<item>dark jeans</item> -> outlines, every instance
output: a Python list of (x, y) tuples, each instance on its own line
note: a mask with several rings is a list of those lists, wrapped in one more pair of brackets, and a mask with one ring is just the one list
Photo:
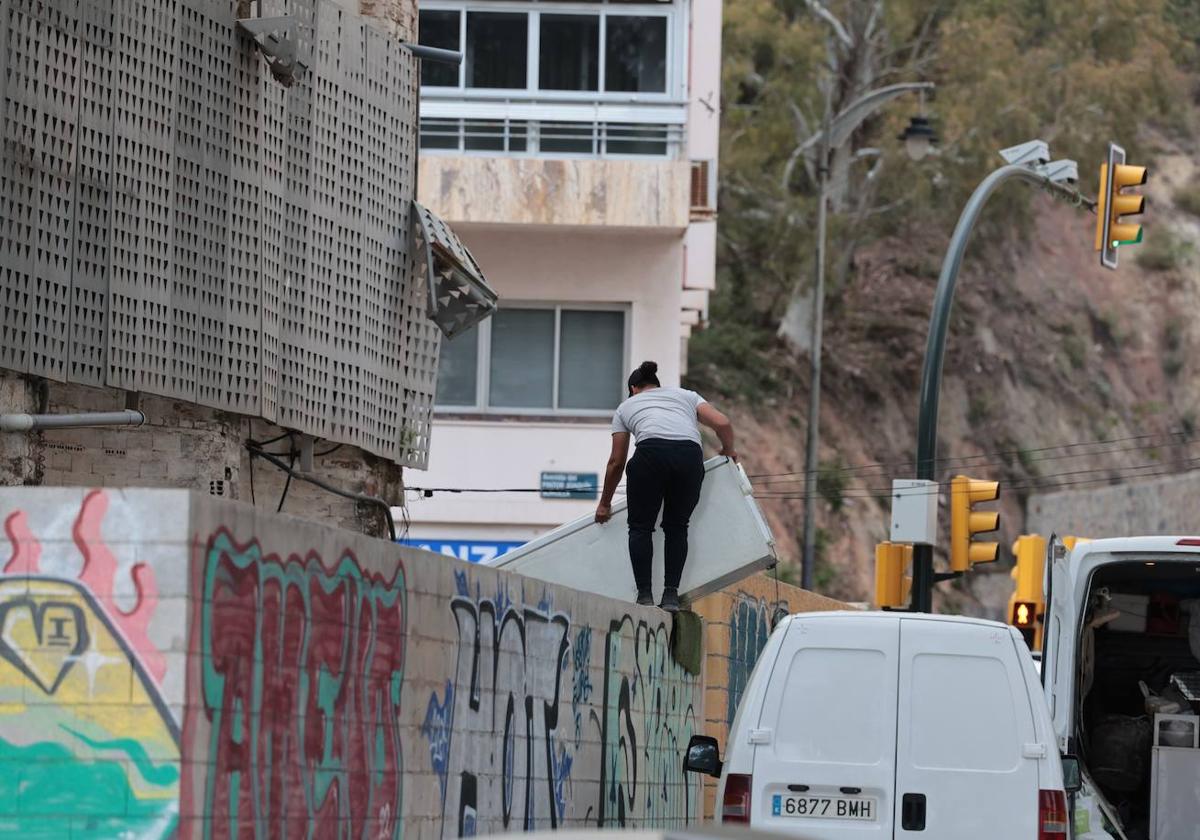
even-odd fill
[(664, 587), (678, 588), (688, 552), (688, 525), (690, 517), (698, 502), (704, 473), (702, 448), (694, 442), (658, 439), (639, 441), (636, 450), (627, 467), (627, 500), (630, 556), (635, 581), (639, 591), (649, 591), (652, 587), (653, 544), (652, 535), (661, 508), (665, 547), (665, 565)]

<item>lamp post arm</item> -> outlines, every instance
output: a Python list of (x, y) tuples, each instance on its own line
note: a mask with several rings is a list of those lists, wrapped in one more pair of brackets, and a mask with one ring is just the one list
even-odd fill
[[(944, 259), (932, 309), (920, 390), (917, 441), (917, 478), (936, 481), (937, 424), (945, 345), (957, 278), (971, 233), (986, 202), (999, 187), (1010, 180), (1023, 180), (1046, 189), (1054, 196), (1080, 206), (1088, 206), (1092, 203), (1071, 186), (1056, 182), (1045, 168), (1023, 164), (1008, 164), (993, 171), (979, 184), (959, 217)], [(933, 570), (933, 546), (926, 544), (914, 545), (911, 610), (919, 612), (932, 612), (932, 588), (937, 578)]]
[(979, 184), (960, 216), (944, 258), (932, 310), (919, 399), (917, 478), (933, 480), (935, 476), (938, 408), (946, 338), (958, 275), (970, 235), (987, 200), (1005, 182), (1016, 179), (1023, 180), (1058, 191), (1058, 187), (1050, 182), (1047, 176), (1028, 166), (1009, 164), (996, 169)]
[(929, 91), (935, 89), (935, 84), (931, 82), (918, 82), (916, 83), (901, 83), (880, 88), (866, 94), (850, 104), (829, 121), (828, 126), (808, 138), (801, 147), (801, 151), (807, 151), (826, 137), (826, 148), (831, 151), (839, 148), (868, 117), (889, 101), (905, 93), (916, 91)]

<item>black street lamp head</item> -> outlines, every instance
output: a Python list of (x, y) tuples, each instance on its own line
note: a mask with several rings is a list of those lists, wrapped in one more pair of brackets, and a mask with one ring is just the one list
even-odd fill
[(918, 161), (924, 158), (938, 141), (937, 136), (928, 118), (921, 116), (913, 116), (904, 132), (896, 138), (904, 141), (907, 154), (913, 161)]

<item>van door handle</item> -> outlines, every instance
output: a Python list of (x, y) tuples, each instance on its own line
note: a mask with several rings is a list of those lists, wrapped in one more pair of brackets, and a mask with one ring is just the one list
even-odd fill
[(926, 798), (924, 794), (914, 793), (905, 793), (902, 798), (902, 829), (908, 831), (924, 831), (926, 822)]

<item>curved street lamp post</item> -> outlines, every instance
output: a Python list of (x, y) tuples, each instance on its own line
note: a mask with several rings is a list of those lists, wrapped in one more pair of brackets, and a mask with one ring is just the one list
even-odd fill
[[(1044, 188), (1054, 196), (1093, 210), (1096, 204), (1071, 186), (1077, 179), (1077, 165), (1071, 160), (1050, 161), (1049, 145), (1039, 139), (1000, 151), (1006, 163), (987, 176), (975, 190), (961, 214), (947, 249), (939, 279), (932, 310), (920, 390), (917, 442), (917, 479), (936, 481), (937, 420), (946, 337), (958, 273), (973, 228), (989, 197), (1003, 184), (1011, 180), (1021, 180)], [(932, 587), (938, 581), (957, 577), (960, 573), (935, 574), (933, 570), (933, 544), (915, 544), (913, 550), (912, 591), (910, 609), (917, 612), (932, 612)]]

